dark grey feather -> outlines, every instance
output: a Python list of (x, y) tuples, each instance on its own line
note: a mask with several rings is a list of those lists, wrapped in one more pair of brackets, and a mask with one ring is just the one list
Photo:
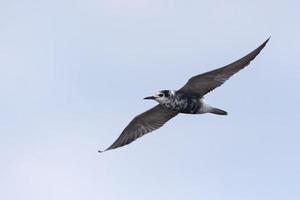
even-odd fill
[(190, 95), (203, 96), (217, 87), (221, 86), (221, 85), (233, 75), (248, 65), (260, 52), (263, 49), (270, 38), (269, 38), (262, 44), (256, 49), (247, 55), (240, 59), (232, 63), (221, 68), (204, 73), (193, 77), (189, 79), (187, 83), (180, 89), (178, 91), (180, 92), (187, 93)]
[(108, 148), (105, 151), (112, 149), (114, 149), (128, 144), (132, 142), (138, 138), (159, 128), (163, 126), (167, 121), (174, 117), (178, 114), (178, 112), (170, 110), (171, 109), (166, 108), (161, 105), (157, 105), (151, 109), (135, 117), (128, 125), (123, 131), (117, 140)]

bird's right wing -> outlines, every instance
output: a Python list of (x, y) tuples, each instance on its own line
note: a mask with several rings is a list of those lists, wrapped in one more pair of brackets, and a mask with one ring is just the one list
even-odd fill
[(269, 39), (266, 40), (266, 41), (257, 48), (251, 52), (249, 54), (234, 62), (218, 69), (214, 70), (198, 75), (195, 76), (189, 79), (188, 81), (179, 91), (186, 93), (193, 94), (199, 96), (203, 96), (217, 87), (221, 86), (221, 85), (233, 75), (248, 65), (260, 52), (265, 46)]
[(117, 140), (108, 148), (105, 151), (117, 148), (128, 144), (132, 142), (138, 138), (144, 135), (161, 127), (169, 120), (174, 117), (178, 114), (178, 112), (168, 109), (160, 105), (158, 105), (135, 117), (128, 125), (123, 131)]

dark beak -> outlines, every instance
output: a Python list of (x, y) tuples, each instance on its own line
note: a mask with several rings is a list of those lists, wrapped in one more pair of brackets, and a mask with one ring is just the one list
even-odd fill
[(153, 100), (156, 98), (154, 96), (151, 96), (143, 98), (148, 100), (150, 99)]

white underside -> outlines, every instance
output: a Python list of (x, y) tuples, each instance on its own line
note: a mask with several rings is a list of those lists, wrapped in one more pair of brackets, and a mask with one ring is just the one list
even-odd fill
[(202, 107), (199, 109), (199, 113), (208, 113), (210, 112), (215, 108), (211, 106), (205, 102), (204, 101), (203, 99), (198, 100), (202, 103)]

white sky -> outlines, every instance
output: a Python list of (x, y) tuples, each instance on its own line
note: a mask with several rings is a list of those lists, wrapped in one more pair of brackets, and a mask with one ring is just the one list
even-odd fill
[[(300, 139), (299, 128), (300, 110), (298, 106), (300, 99), (299, 87), (300, 69), (298, 64), (300, 35), (299, 22), (299, 1), (230, 1), (214, 0), (205, 2), (199, 1), (134, 0), (70, 1), (0, 1), (0, 98), (0, 199), (11, 200), (79, 200), (83, 199), (128, 200), (168, 199), (245, 200), (298, 200), (300, 196)], [(123, 148), (98, 155), (97, 150), (106, 148), (113, 142), (132, 118), (155, 104), (141, 99), (161, 89), (178, 89), (191, 76), (229, 63), (243, 56), (258, 46), (269, 36), (273, 36), (268, 45), (248, 68), (242, 71), (225, 84), (206, 97), (208, 102), (227, 111), (229, 115), (225, 117), (213, 115), (178, 116), (161, 129), (146, 136)]]

